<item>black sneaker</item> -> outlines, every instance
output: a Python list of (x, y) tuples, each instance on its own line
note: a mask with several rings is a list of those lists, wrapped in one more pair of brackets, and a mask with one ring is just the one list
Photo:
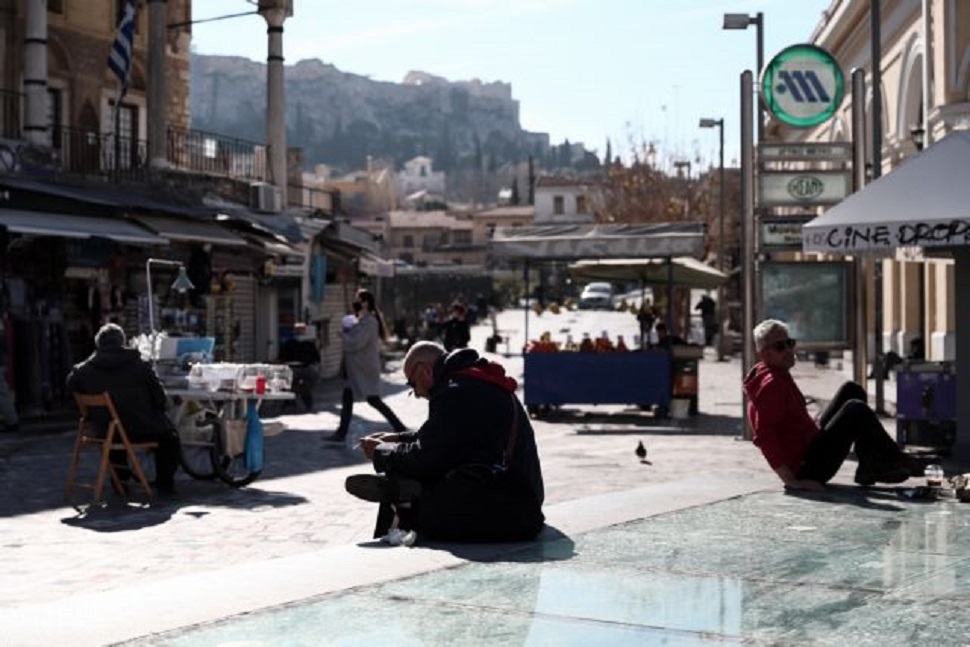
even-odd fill
[(421, 491), (421, 484), (414, 479), (389, 477), (382, 474), (359, 474), (348, 476), (344, 484), (347, 492), (358, 498), (371, 502), (382, 503), (396, 503), (409, 501), (417, 497)]

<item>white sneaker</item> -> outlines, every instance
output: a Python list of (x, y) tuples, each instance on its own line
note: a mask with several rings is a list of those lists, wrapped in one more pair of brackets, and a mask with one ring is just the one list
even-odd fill
[(394, 546), (404, 546), (408, 547), (413, 546), (416, 540), (416, 534), (413, 530), (409, 532), (399, 528), (392, 528), (386, 535), (381, 538), (381, 542)]

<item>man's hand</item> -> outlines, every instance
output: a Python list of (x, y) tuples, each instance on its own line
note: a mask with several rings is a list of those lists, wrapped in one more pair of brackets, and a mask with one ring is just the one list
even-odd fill
[(774, 470), (782, 480), (786, 489), (812, 491), (825, 491), (825, 485), (815, 480), (801, 479), (797, 478), (795, 474), (786, 466), (780, 466)]
[(825, 485), (817, 481), (804, 479), (794, 479), (784, 485), (786, 489), (812, 491), (825, 491)]
[(365, 456), (369, 460), (373, 460), (374, 451), (379, 444), (390, 442), (398, 442), (398, 437), (397, 433), (379, 432), (363, 437), (360, 441), (360, 445)]

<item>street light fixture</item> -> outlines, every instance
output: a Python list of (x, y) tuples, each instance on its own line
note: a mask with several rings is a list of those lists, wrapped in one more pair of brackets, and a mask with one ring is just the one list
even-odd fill
[(154, 315), (153, 292), (153, 284), (151, 274), (151, 269), (152, 265), (157, 265), (178, 268), (178, 275), (171, 285), (172, 289), (182, 294), (195, 287), (187, 275), (186, 268), (182, 262), (165, 259), (148, 258), (146, 261), (146, 275), (148, 302), (149, 328), (151, 339), (151, 359), (154, 360), (156, 351), (155, 346), (156, 335)]
[[(756, 59), (757, 69), (756, 73), (759, 77), (764, 66), (764, 58), (763, 13), (759, 12), (754, 15), (735, 13), (724, 13), (723, 18), (722, 30), (745, 30), (751, 25), (756, 25)], [(758, 103), (757, 128), (757, 139), (759, 143), (763, 142), (764, 136), (764, 124), (762, 103), (759, 99)]]
[[(724, 118), (717, 119), (709, 118), (701, 118), (699, 122), (699, 128), (718, 128), (719, 132), (719, 232), (717, 261), (719, 270), (726, 273), (724, 252), (725, 238), (725, 179), (724, 156)], [(718, 287), (718, 345), (717, 349), (719, 361), (723, 361), (726, 354), (725, 324), (726, 316), (724, 283)]]

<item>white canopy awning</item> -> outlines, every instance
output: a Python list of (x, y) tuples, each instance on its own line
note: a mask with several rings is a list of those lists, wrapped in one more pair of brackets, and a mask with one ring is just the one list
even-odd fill
[(804, 251), (847, 254), (874, 253), (890, 253), (899, 247), (949, 247), (970, 244), (970, 132), (954, 132), (863, 189), (851, 195), (819, 217), (804, 225), (802, 233)]
[(710, 266), (690, 257), (678, 257), (670, 259), (670, 265), (663, 259), (620, 259), (586, 260), (575, 262), (568, 266), (569, 273), (575, 277), (593, 280), (622, 281), (640, 281), (646, 284), (668, 284), (669, 279), (674, 287), (684, 287), (696, 289), (715, 289), (727, 279), (727, 275)]
[(674, 256), (699, 256), (703, 251), (704, 227), (702, 223), (643, 223), (639, 224), (584, 224), (540, 225), (525, 227), (496, 227), (489, 245), (489, 254), (499, 257), (551, 260), (555, 259), (572, 260), (598, 258), (652, 258)]

